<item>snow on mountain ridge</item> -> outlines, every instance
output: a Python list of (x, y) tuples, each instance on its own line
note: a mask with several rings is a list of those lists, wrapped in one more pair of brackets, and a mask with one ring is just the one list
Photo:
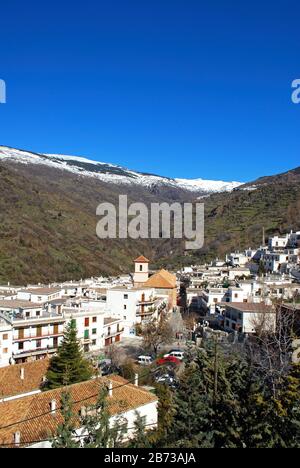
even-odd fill
[(199, 179), (171, 179), (156, 175), (139, 173), (117, 165), (91, 160), (84, 157), (55, 154), (34, 153), (7, 147), (0, 146), (0, 160), (12, 160), (24, 164), (37, 164), (46, 165), (71, 172), (83, 176), (97, 178), (107, 183), (122, 184), (135, 184), (147, 186), (163, 185), (195, 192), (212, 193), (231, 191), (243, 184), (239, 182), (229, 182)]

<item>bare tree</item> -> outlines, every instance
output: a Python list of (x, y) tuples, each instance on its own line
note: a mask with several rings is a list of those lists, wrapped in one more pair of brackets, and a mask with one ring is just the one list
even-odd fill
[(264, 383), (268, 385), (274, 398), (276, 398), (277, 393), (280, 386), (291, 365), (291, 355), (293, 344), (293, 336), (294, 314), (292, 310), (288, 312), (283, 310), (279, 303), (274, 309), (274, 314), (270, 314), (269, 312), (256, 314), (253, 319), (253, 327), (257, 333), (247, 341), (247, 346), (250, 358), (254, 369)]
[(143, 325), (142, 331), (141, 333), (143, 338), (144, 344), (145, 349), (157, 355), (159, 347), (164, 344), (172, 343), (173, 336), (172, 329), (169, 324), (165, 315), (162, 315), (159, 320), (153, 319), (149, 322)]

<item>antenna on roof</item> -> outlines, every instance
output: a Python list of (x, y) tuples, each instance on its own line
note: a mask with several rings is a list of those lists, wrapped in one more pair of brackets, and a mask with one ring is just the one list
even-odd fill
[(265, 227), (263, 227), (263, 235), (262, 239), (263, 245), (262, 243), (263, 247), (264, 247), (266, 243), (265, 232)]

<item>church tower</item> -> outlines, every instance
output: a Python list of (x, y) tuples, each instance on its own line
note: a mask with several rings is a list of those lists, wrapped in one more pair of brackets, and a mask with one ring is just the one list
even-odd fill
[(134, 286), (143, 286), (143, 284), (147, 282), (149, 278), (149, 260), (143, 256), (140, 256), (134, 261), (135, 265), (135, 271), (133, 279), (134, 281)]

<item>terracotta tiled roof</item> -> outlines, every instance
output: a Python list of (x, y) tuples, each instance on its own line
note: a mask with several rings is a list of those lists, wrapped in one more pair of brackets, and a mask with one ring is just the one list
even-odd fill
[(148, 263), (150, 262), (146, 257), (142, 256), (139, 257), (133, 262), (138, 263)]
[[(119, 376), (110, 376), (109, 379), (105, 377), (96, 380), (92, 380), (70, 386), (64, 389), (58, 389), (49, 391), (32, 396), (17, 400), (6, 402), (0, 404), (0, 444), (13, 444), (14, 440), (14, 434), (19, 431), (21, 435), (21, 443), (26, 445), (32, 442), (50, 438), (55, 432), (62, 419), (59, 409), (58, 409), (54, 415), (49, 412), (51, 401), (55, 400), (59, 408), (61, 403), (61, 395), (63, 391), (68, 390), (73, 401), (85, 400), (74, 404), (73, 411), (78, 416), (82, 407), (87, 407), (96, 403), (99, 392), (103, 385), (108, 386), (110, 380), (113, 385), (113, 396), (108, 398), (108, 405), (111, 416), (139, 408), (141, 406), (157, 401), (157, 397), (151, 393), (132, 384), (121, 386), (128, 382)], [(79, 427), (79, 418), (76, 416), (75, 424)], [(21, 423), (17, 421), (31, 419)]]
[(266, 303), (238, 303), (230, 302), (228, 303), (222, 303), (222, 305), (236, 310), (243, 313), (275, 313), (275, 311), (273, 307), (265, 304)]
[(150, 277), (149, 279), (145, 284), (146, 287), (151, 287), (159, 289), (174, 289), (176, 286), (176, 276), (172, 274), (165, 270), (162, 270)]
[[(49, 359), (44, 359), (33, 362), (21, 364), (0, 368), (0, 399), (15, 396), (21, 394), (28, 393), (39, 389), (46, 374), (49, 364)], [(24, 380), (21, 379), (21, 369), (24, 369)]]

